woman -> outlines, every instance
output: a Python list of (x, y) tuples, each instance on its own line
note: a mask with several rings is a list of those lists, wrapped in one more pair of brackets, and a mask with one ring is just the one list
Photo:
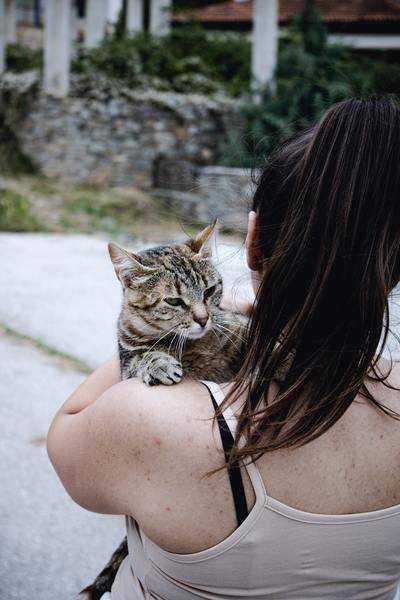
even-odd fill
[[(75, 501), (91, 511), (127, 515), (129, 555), (119, 569), (111, 594), (112, 600), (159, 598), (171, 600), (248, 598), (283, 599), (340, 598), (393, 600), (400, 575), (400, 427), (400, 366), (381, 357), (381, 331), (387, 332), (387, 297), (400, 279), (400, 110), (393, 100), (350, 100), (331, 107), (317, 126), (284, 144), (269, 158), (256, 191), (248, 226), (247, 251), (256, 297), (250, 325), (245, 363), (236, 381), (223, 386), (186, 380), (176, 386), (149, 388), (137, 379), (120, 382), (116, 356), (95, 371), (65, 403), (53, 421), (48, 438), (49, 455), (66, 489)], [(227, 472), (218, 429), (211, 427), (215, 409), (209, 394), (218, 402), (235, 438)], [(284, 384), (278, 387), (272, 375), (287, 356), (295, 356)]]

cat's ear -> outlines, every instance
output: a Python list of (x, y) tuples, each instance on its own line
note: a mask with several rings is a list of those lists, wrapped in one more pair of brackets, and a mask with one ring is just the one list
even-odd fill
[(201, 256), (207, 258), (212, 255), (212, 248), (215, 237), (217, 231), (217, 227), (218, 219), (215, 219), (214, 222), (209, 225), (193, 238), (187, 241), (186, 244), (192, 251)]
[(118, 278), (122, 283), (128, 279), (137, 283), (144, 283), (150, 276), (156, 272), (156, 269), (143, 265), (140, 261), (139, 257), (121, 247), (117, 244), (113, 242), (109, 242), (108, 247), (111, 260), (114, 266), (115, 271)]

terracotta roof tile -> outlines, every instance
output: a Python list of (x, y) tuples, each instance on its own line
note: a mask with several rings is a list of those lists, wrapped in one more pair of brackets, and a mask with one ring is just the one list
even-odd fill
[[(320, 9), (324, 22), (354, 22), (377, 21), (400, 21), (400, 0), (315, 0), (315, 4)], [(203, 22), (214, 23), (224, 22), (222, 23), (237, 22), (248, 23), (252, 21), (253, 0), (246, 0), (242, 2), (228, 2), (208, 5), (200, 9), (175, 15), (174, 20), (179, 21), (186, 20), (188, 14)], [(300, 11), (304, 4), (304, 0), (279, 0), (279, 22), (285, 22), (291, 19)]]

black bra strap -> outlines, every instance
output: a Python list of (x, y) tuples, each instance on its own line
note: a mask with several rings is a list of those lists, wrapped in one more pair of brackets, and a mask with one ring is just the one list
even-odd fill
[[(248, 515), (248, 510), (241, 472), (238, 462), (235, 461), (232, 468), (228, 470), (237, 519), (238, 525), (239, 527)], [(219, 428), (226, 461), (228, 461), (230, 451), (234, 444), (234, 439), (223, 415), (221, 414), (217, 416), (217, 420)], [(218, 410), (218, 405), (209, 387), (204, 383), (209, 393), (215, 410)]]

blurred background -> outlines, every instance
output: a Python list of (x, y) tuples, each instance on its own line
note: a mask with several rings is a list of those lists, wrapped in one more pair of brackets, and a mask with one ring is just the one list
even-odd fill
[[(1, 397), (0, 524), (0, 598), (6, 600), (69, 600), (96, 575), (124, 534), (123, 518), (90, 514), (72, 503), (57, 480), (45, 453), (45, 438), (49, 423), (59, 406), (88, 373), (116, 350), (115, 331), (121, 293), (107, 254), (107, 241), (113, 239), (133, 249), (185, 239), (218, 216), (221, 227), (216, 261), (224, 276), (227, 291), (251, 298), (251, 290), (242, 252), (248, 209), (258, 172), (275, 143), (316, 121), (328, 105), (353, 95), (400, 94), (400, 0), (238, 0), (234, 1), (170, 0), (0, 0), (0, 393)], [(396, 329), (397, 304), (392, 300), (392, 325)], [(399, 354), (392, 336), (387, 349)]]

